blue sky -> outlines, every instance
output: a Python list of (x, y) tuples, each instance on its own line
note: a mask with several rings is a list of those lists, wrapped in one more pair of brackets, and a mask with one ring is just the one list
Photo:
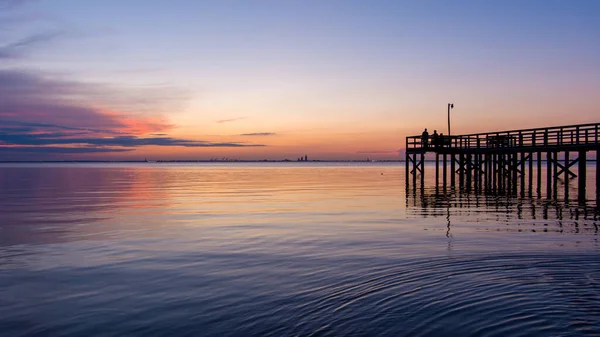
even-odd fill
[[(306, 152), (325, 158), (359, 158), (370, 151), (384, 158), (396, 158), (406, 135), (419, 133), (423, 127), (443, 129), (446, 103), (455, 102), (453, 131), (469, 132), (597, 121), (600, 83), (599, 3), (595, 1), (428, 1), (416, 2), (390, 1), (138, 1), (0, 0), (0, 71), (4, 71), (5, 90), (0, 92), (18, 113), (0, 110), (0, 120), (11, 123), (39, 120), (49, 124), (95, 130), (110, 127), (111, 133), (86, 134), (84, 138), (63, 134), (60, 142), (46, 139), (36, 150), (36, 157), (47, 148), (49, 157), (140, 158), (189, 159), (222, 156), (250, 159), (297, 157)], [(11, 127), (0, 139), (0, 147), (12, 147), (0, 159), (29, 158), (31, 144), (13, 144), (13, 139), (25, 139)], [(112, 148), (87, 139), (96, 137), (134, 137), (145, 141), (111, 141)], [(30, 135), (56, 133), (56, 129), (37, 127)], [(15, 77), (23, 85), (34, 86), (27, 93), (15, 89)], [(192, 141), (215, 146), (184, 146)], [(166, 136), (174, 142), (147, 139)], [(22, 108), (36, 98), (36, 107)]]

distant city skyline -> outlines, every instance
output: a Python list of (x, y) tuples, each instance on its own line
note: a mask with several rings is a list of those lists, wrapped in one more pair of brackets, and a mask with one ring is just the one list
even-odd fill
[(0, 160), (209, 160), (213, 158), (291, 160), (308, 155), (309, 160), (400, 160), (406, 136), (420, 134), (424, 128), (447, 133), (447, 105), (452, 102), (452, 134), (596, 122), (600, 121), (600, 40), (596, 37), (600, 27), (600, 3), (595, 1), (505, 1), (501, 2), (433, 1), (413, 3), (397, 1), (170, 1), (115, 0), (98, 1), (50, 0), (0, 0)]

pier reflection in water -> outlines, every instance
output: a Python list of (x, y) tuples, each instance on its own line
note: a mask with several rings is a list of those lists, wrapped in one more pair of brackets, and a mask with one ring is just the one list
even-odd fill
[[(429, 172), (430, 178), (414, 185), (406, 185), (406, 206), (409, 214), (418, 217), (445, 218), (449, 237), (451, 234), (452, 226), (457, 223), (475, 225), (482, 230), (522, 231), (565, 232), (578, 233), (584, 231), (591, 233), (599, 233), (600, 208), (593, 198), (593, 188), (587, 188), (589, 199), (581, 200), (577, 198), (578, 186), (568, 179), (557, 179), (554, 183), (553, 192), (548, 198), (545, 185), (531, 183), (536, 180), (535, 175), (526, 181), (502, 186), (495, 185), (481, 186), (446, 186), (435, 179), (435, 173)], [(434, 165), (425, 165), (425, 170), (434, 170)], [(595, 180), (591, 180), (586, 183), (590, 186), (595, 186)], [(588, 167), (589, 171), (596, 167)]]

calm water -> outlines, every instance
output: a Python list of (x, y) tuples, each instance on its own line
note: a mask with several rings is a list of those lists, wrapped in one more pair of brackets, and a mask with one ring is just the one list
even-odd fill
[[(583, 205), (565, 199), (562, 181), (558, 200), (536, 195), (535, 188), (513, 196), (477, 194), (439, 188), (428, 178), (423, 189), (406, 191), (402, 164), (288, 164), (175, 165), (161, 164), (107, 164), (1, 165), (0, 175), (0, 335), (13, 336), (200, 336), (370, 336), (563, 336), (600, 335), (600, 245), (598, 241), (598, 215), (593, 201)], [(594, 195), (595, 183), (590, 180), (587, 194)], [(593, 166), (587, 177), (594, 177)]]

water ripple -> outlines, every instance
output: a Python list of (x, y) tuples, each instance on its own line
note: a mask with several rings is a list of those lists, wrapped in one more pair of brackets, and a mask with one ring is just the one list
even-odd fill
[(563, 336), (600, 335), (600, 245), (598, 241), (598, 212), (592, 203), (575, 204), (567, 200), (550, 200), (536, 196), (471, 194), (452, 189), (442, 191), (428, 181), (422, 189), (404, 194), (404, 170), (393, 164), (246, 165), (64, 165), (44, 167), (0, 167), (0, 335), (15, 336), (125, 336), (254, 336)]

